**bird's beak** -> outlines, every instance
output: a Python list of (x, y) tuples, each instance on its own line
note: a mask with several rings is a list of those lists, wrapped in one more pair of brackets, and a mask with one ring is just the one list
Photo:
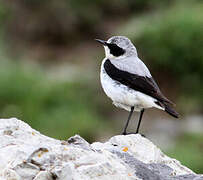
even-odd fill
[(107, 46), (107, 42), (103, 40), (97, 39), (95, 39), (96, 41), (100, 43), (104, 46)]

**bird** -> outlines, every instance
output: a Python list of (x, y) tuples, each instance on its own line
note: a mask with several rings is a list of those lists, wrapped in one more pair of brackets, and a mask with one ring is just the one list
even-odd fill
[(131, 41), (127, 37), (123, 36), (113, 36), (106, 41), (99, 39), (94, 39), (98, 42), (103, 45), (105, 52), (105, 57), (101, 63), (100, 76), (100, 81), (103, 89), (106, 94), (113, 102), (114, 106), (130, 111), (122, 133), (123, 135), (132, 134), (127, 132), (127, 128), (132, 115), (134, 111), (140, 112), (137, 126), (135, 134), (139, 133), (139, 130), (143, 115), (146, 109), (151, 108), (156, 108), (164, 111), (177, 119), (179, 115), (173, 107), (175, 104), (165, 97), (161, 91), (158, 86), (147, 67), (138, 56), (137, 50)]

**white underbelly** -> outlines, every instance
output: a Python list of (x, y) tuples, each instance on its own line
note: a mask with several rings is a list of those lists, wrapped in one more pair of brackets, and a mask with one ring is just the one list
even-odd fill
[(139, 111), (144, 108), (146, 109), (147, 108), (155, 107), (160, 108), (153, 102), (157, 101), (155, 99), (151, 97), (140, 92), (134, 90), (116, 81), (115, 81), (108, 76), (105, 71), (103, 67), (103, 62), (102, 65), (100, 75), (102, 87), (107, 96), (112, 99), (113, 103), (114, 104), (119, 107), (128, 110), (129, 112), (132, 106), (136, 107), (135, 108), (135, 111)]

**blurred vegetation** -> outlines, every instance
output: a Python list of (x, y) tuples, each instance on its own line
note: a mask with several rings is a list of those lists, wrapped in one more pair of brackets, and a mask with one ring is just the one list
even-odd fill
[(102, 36), (100, 34), (106, 35), (106, 28), (108, 28), (108, 22), (114, 23), (114, 19), (118, 19), (127, 17), (132, 14), (141, 12), (159, 7), (162, 5), (166, 5), (171, 4), (169, 0), (164, 1), (158, 0), (144, 0), (146, 1), (138, 0), (137, 1), (131, 0), (112, 0), (110, 4), (107, 0), (97, 0), (93, 1), (89, 0), (60, 0), (60, 2), (53, 0), (17, 0), (15, 1), (1, 1), (0, 16), (0, 21), (4, 20), (5, 22), (7, 38), (11, 40), (15, 40), (11, 45), (19, 46), (19, 41), (21, 46), (22, 45), (37, 43), (37, 44), (42, 43), (47, 45), (45, 46), (58, 46), (72, 44), (78, 41), (94, 39), (96, 35)]
[(101, 116), (97, 110), (97, 106), (95, 106), (95, 99), (92, 98), (92, 94), (96, 94), (95, 89), (89, 84), (84, 83), (82, 80), (74, 82), (55, 79), (56, 80), (51, 79), (41, 70), (35, 66), (26, 65), (26, 63), (4, 61), (0, 61), (0, 82), (1, 86), (0, 91), (0, 118), (16, 117), (29, 123), (34, 128), (35, 128), (41, 132), (52, 137), (65, 139), (77, 133), (91, 141), (96, 138), (95, 133), (104, 129), (102, 128), (105, 124), (105, 121), (102, 121)]
[(181, 163), (191, 169), (197, 173), (198, 173), (202, 174), (203, 170), (202, 171), (203, 153), (203, 143), (202, 138), (203, 140), (203, 134), (183, 134), (182, 136), (177, 139), (177, 143), (175, 147), (169, 150), (167, 153), (168, 156), (178, 159)]
[[(32, 127), (49, 136), (64, 139), (77, 133), (92, 142), (99, 136), (104, 136), (114, 128), (120, 123), (112, 124), (115, 117), (110, 100), (98, 89), (99, 83), (99, 69), (93, 69), (100, 65), (98, 61), (103, 50), (98, 48), (92, 40), (96, 37), (107, 38), (115, 34), (128, 36), (135, 44), (141, 58), (147, 64), (160, 85), (161, 89), (165, 86), (166, 94), (171, 94), (178, 104), (177, 109), (182, 110), (182, 115), (188, 112), (197, 113), (203, 113), (203, 83), (202, 79), (203, 75), (203, 3), (199, 0), (164, 0), (112, 0), (111, 2), (103, 0), (61, 0), (60, 2), (52, 0), (18, 0), (12, 1), (0, 0), (0, 53), (5, 55), (0, 57), (0, 118), (16, 117), (29, 123)], [(170, 150), (169, 154), (197, 172), (203, 173), (202, 135), (193, 135), (183, 134), (177, 142), (175, 148)], [(49, 67), (61, 66), (62, 59), (67, 61), (67, 73), (64, 74), (65, 78), (51, 78), (49, 71)], [(79, 67), (87, 71), (71, 81), (69, 63), (76, 63), (76, 58)], [(86, 74), (92, 74), (93, 78), (86, 80)], [(40, 58), (41, 64), (32, 63)], [(85, 44), (83, 49), (77, 48)]]

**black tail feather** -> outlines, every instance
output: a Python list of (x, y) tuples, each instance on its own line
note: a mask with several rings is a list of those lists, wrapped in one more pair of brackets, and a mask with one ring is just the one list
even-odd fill
[(164, 104), (165, 110), (167, 113), (176, 118), (180, 117), (179, 116), (179, 114), (171, 107), (167, 104)]

